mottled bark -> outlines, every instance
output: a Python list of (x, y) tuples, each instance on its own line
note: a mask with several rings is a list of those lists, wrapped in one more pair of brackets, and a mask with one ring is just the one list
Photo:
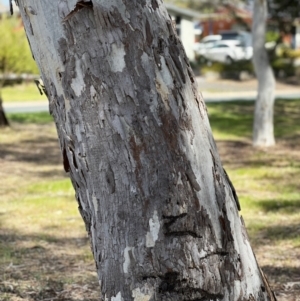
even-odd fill
[(41, 71), (49, 99), (50, 109), (56, 123), (64, 160), (65, 171), (69, 172), (75, 189), (80, 211), (90, 237), (102, 293), (101, 300), (115, 301), (214, 300), (226, 301), (243, 300), (273, 300), (269, 288), (260, 271), (250, 245), (244, 225), (239, 216), (234, 193), (221, 164), (211, 132), (204, 102), (198, 91), (191, 69), (165, 8), (160, 0), (107, 0), (79, 1), (19, 0), (21, 13), (33, 52)]
[(275, 81), (273, 71), (270, 65), (268, 55), (265, 46), (265, 39), (267, 15), (267, 0), (254, 0), (254, 9), (252, 26), (253, 44), (253, 60), (255, 72), (258, 80), (258, 93), (255, 105), (253, 132), (253, 146), (271, 146), (275, 144), (274, 131), (273, 112), (275, 96)]

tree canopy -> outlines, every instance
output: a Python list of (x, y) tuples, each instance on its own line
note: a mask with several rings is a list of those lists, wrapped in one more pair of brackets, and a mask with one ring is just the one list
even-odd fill
[(38, 74), (39, 72), (36, 64), (32, 57), (32, 56), (25, 33), (24, 32), (21, 20), (14, 17), (10, 17), (6, 15), (2, 15), (0, 22), (0, 38), (1, 42), (0, 53), (0, 73), (4, 74), (11, 73), (17, 73), (15, 74), (25, 73)]

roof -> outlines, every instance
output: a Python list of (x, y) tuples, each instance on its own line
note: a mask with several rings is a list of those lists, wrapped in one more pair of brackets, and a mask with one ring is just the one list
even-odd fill
[(207, 19), (208, 15), (199, 13), (194, 10), (184, 8), (177, 6), (173, 4), (165, 3), (165, 6), (170, 14), (173, 15), (179, 15), (188, 19), (192, 19), (196, 20)]
[(196, 20), (200, 21), (201, 19), (202, 21), (213, 18), (213, 19), (218, 18), (219, 18), (219, 14), (215, 13), (205, 14), (198, 13), (197, 11), (180, 7), (177, 6), (172, 4), (166, 3), (165, 5), (168, 11), (171, 15), (179, 15), (188, 19)]

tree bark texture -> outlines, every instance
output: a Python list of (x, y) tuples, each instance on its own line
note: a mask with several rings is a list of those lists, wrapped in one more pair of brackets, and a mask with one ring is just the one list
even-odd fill
[(101, 289), (101, 300), (113, 301), (222, 300), (275, 300), (258, 266), (250, 245), (244, 225), (239, 216), (233, 190), (222, 167), (211, 132), (205, 105), (194, 80), (191, 68), (165, 8), (160, 0), (95, 0), (91, 1), (57, 0), (19, 0), (20, 10), (35, 59), (39, 66), (48, 95), (51, 114), (55, 119), (66, 171), (70, 173), (81, 213), (90, 237)]
[(271, 68), (267, 52), (265, 48), (265, 39), (267, 15), (267, 0), (254, 0), (254, 9), (252, 25), (253, 45), (253, 62), (255, 71), (258, 81), (258, 93), (255, 105), (253, 132), (253, 146), (271, 146), (275, 144), (273, 114), (275, 95), (275, 80), (272, 68)]
[(9, 123), (7, 117), (6, 117), (4, 109), (3, 110), (2, 99), (0, 95), (0, 127), (5, 127), (9, 126)]

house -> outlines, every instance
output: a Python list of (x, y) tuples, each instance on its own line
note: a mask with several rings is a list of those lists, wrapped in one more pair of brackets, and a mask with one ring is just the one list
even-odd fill
[(186, 9), (179, 7), (175, 5), (166, 3), (165, 5), (167, 9), (169, 14), (172, 18), (176, 24), (177, 33), (182, 42), (186, 52), (187, 56), (191, 62), (195, 60), (195, 54), (193, 49), (195, 41), (195, 33), (200, 30), (195, 28), (195, 23), (200, 20), (207, 17), (207, 16), (194, 11), (195, 10)]
[(210, 35), (218, 34), (222, 31), (233, 30), (238, 30), (249, 31), (251, 30), (252, 16), (251, 12), (247, 10), (240, 8), (230, 4), (221, 5), (217, 8), (213, 14), (206, 15), (206, 19), (202, 18), (201, 22), (203, 30), (202, 36), (204, 37)]

